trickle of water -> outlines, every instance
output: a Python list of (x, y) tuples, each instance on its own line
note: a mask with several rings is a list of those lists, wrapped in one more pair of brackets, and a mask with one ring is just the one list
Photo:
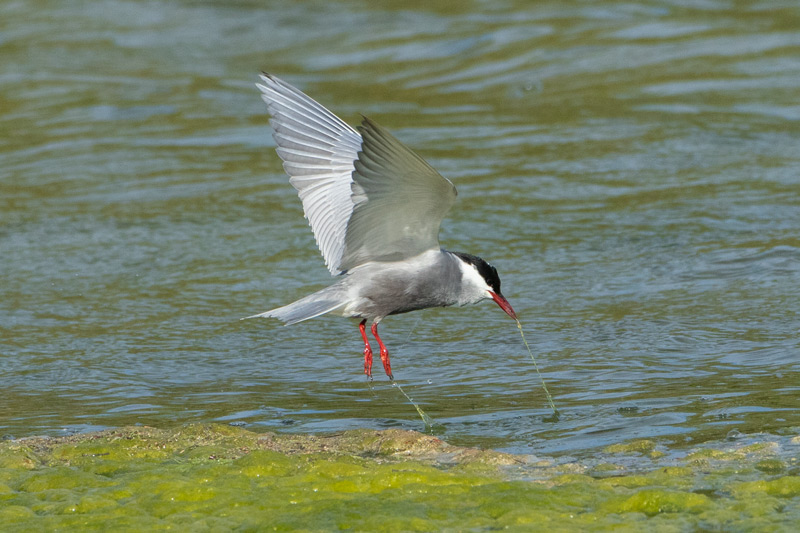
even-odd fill
[(396, 380), (392, 380), (392, 386), (397, 388), (415, 408), (425, 424), (428, 431), (432, 430), (433, 426), (433, 421), (431, 417), (424, 412), (418, 404), (414, 402), (412, 398), (405, 392)]
[(517, 318), (516, 322), (523, 342), (529, 353), (531, 359), (541, 382), (549, 404), (553, 411), (553, 417), (557, 420), (560, 415), (554, 404), (552, 397), (547, 387), (531, 349), (525, 338), (520, 321)]

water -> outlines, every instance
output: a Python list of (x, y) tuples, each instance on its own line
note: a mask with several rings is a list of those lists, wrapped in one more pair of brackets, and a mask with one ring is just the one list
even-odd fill
[(380, 331), (391, 352), (395, 376), (448, 442), (525, 453), (586, 455), (609, 443), (647, 436), (674, 446), (723, 438), (730, 432), (784, 432), (799, 426), (800, 136), (800, 13), (794, 2), (491, 2), (432, 7), (420, 2), (228, 2), (101, 2), (4, 2), (0, 16), (0, 434), (17, 436), (68, 433), (137, 423), (165, 427), (196, 421), (243, 423), (252, 429), (307, 432), (363, 427), (424, 429), (414, 407), (381, 376), (371, 386), (364, 380), (358, 322), (326, 317), (291, 327), (240, 318), (284, 304), (331, 282), (274, 150), (265, 109), (254, 86), (259, 69), (269, 70), (307, 91), (354, 125), (364, 112), (418, 150), (459, 188), (459, 200), (442, 228), (443, 246), (483, 256), (499, 269), (506, 297), (516, 309), (561, 416), (556, 422), (513, 322), (491, 302), (472, 308), (433, 310), (386, 319)]

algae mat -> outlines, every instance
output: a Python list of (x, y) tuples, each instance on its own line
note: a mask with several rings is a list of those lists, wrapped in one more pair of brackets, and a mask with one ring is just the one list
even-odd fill
[(404, 430), (354, 430), (326, 436), (260, 434), (226, 425), (192, 425), (170, 431), (138, 426), (61, 438), (30, 438), (0, 443), (0, 523), (5, 531), (78, 530), (150, 531), (155, 530), (229, 531), (311, 530), (398, 531), (529, 529), (577, 530), (642, 529), (661, 531), (704, 530), (789, 530), (800, 521), (800, 471), (796, 458), (800, 437), (760, 436), (672, 453), (649, 440), (609, 446), (594, 462), (569, 462), (451, 446), (435, 437)]

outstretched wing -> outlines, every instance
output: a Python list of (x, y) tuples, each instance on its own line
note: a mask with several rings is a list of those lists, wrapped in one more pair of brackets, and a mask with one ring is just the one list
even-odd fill
[(264, 74), (259, 88), (271, 114), (277, 151), (303, 203), (304, 211), (329, 270), (334, 274), (354, 268), (368, 261), (396, 261), (439, 247), (438, 236), (441, 221), (456, 199), (456, 190), (453, 184), (381, 126), (365, 117), (359, 128), (360, 134), (308, 96), (274, 76)]
[(456, 187), (437, 172), (425, 161), (377, 123), (365, 117), (358, 129), (362, 136), (362, 147), (354, 164), (353, 183), (353, 200), (355, 206), (347, 227), (345, 251), (340, 265), (346, 270), (368, 261), (392, 261), (414, 256), (433, 248), (439, 248), (438, 237), (441, 221), (456, 199)]
[(303, 204), (304, 211), (329, 271), (335, 275), (343, 270), (340, 265), (345, 246), (345, 233), (354, 205), (351, 199), (353, 164), (361, 147), (361, 136), (352, 128), (315, 101), (297, 89), (277, 78), (266, 73), (260, 76), (263, 83), (257, 85), (272, 117), (270, 121), (273, 128), (278, 154), (284, 162), (284, 167)]

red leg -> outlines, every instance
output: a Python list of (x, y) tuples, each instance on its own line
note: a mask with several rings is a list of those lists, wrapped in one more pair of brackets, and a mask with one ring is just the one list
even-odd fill
[(366, 375), (370, 378), (372, 377), (371, 373), (372, 363), (372, 350), (369, 344), (366, 332), (366, 319), (363, 319), (359, 326), (360, 331), (365, 344), (364, 353), (364, 371)]
[(390, 380), (393, 380), (393, 375), (391, 369), (389, 355), (388, 351), (386, 347), (383, 343), (378, 334), (377, 327), (377, 323), (372, 323), (371, 330), (373, 335), (377, 341), (380, 347), (380, 356), (386, 373)]

